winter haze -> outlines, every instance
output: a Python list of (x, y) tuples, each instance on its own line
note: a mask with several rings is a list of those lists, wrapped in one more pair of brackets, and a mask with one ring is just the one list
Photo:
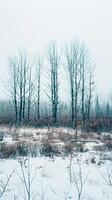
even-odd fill
[(53, 0), (0, 0), (0, 89), (0, 98), (7, 98), (4, 89), (4, 80), (7, 75), (8, 60), (8, 56), (13, 55), (20, 49), (25, 49), (29, 53), (35, 53), (45, 48), (49, 41), (54, 40), (58, 42), (56, 43), (63, 44), (67, 40), (71, 40), (77, 38), (84, 41), (88, 47), (93, 58), (96, 64), (96, 81), (97, 89), (104, 95), (110, 94), (111, 88), (112, 61), (111, 57), (112, 47), (112, 1), (110, 0)]

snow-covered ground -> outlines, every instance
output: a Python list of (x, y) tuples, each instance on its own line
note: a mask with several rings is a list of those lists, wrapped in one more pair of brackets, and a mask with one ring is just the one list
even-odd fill
[[(71, 129), (63, 128), (46, 128), (42, 129), (30, 128), (25, 127), (19, 128), (12, 127), (12, 128), (5, 127), (1, 127), (0, 131), (4, 133), (3, 138), (0, 142), (1, 148), (4, 147), (4, 152), (6, 149), (6, 155), (8, 154), (9, 150), (12, 151), (12, 147), (17, 148), (16, 144), (22, 144), (22, 140), (26, 144), (28, 143), (33, 148), (33, 144), (36, 144), (34, 148), (40, 149), (45, 142), (50, 142), (47, 144), (55, 145), (61, 153), (54, 156), (51, 154), (51, 158), (43, 156), (41, 156), (46, 154), (37, 154), (38, 156), (34, 158), (22, 157), (15, 156), (16, 159), (11, 159), (10, 153), (8, 159), (0, 159), (0, 200), (71, 200), (112, 200), (112, 153), (109, 148), (105, 148), (105, 145), (108, 138), (109, 133), (99, 135), (96, 133), (86, 133), (82, 139), (80, 130), (78, 133), (78, 138), (82, 141), (83, 149), (83, 153), (79, 152), (76, 152), (76, 143), (74, 142), (75, 134), (75, 130)], [(62, 150), (64, 146), (69, 147), (68, 155)], [(71, 140), (74, 143), (70, 143)], [(69, 153), (72, 152), (72, 155)], [(28, 199), (28, 195), (30, 196)]]
[[(68, 199), (78, 200), (78, 187), (80, 191), (81, 181), (85, 183), (82, 187), (81, 199), (94, 200), (112, 200), (112, 186), (106, 183), (104, 179), (108, 180), (108, 176), (112, 169), (111, 161), (106, 161), (100, 166), (97, 165), (97, 163), (92, 164), (89, 159), (90, 153), (79, 154), (79, 155), (72, 158), (72, 163), (71, 183), (70, 180), (70, 157), (63, 158), (61, 157), (56, 157), (53, 159), (45, 157), (31, 158), (29, 160), (29, 165), (28, 164), (28, 160), (25, 161), (25, 158), (18, 161), (16, 160), (0, 160), (0, 180), (5, 183), (7, 181), (7, 177), (12, 173), (10, 180), (8, 184), (7, 190), (4, 194), (1, 199), (4, 200), (16, 200), (28, 199), (26, 190), (24, 182), (24, 178), (22, 173), (22, 169), (24, 170), (25, 178), (28, 186), (28, 165), (30, 170), (30, 178), (29, 176), (31, 182), (30, 191), (32, 195), (31, 199), (42, 200), (40, 199), (49, 200), (70, 200)], [(21, 162), (23, 166), (21, 169)], [(99, 159), (97, 156), (97, 161)], [(14, 172), (12, 172), (14, 168)], [(87, 161), (88, 158), (88, 163)]]

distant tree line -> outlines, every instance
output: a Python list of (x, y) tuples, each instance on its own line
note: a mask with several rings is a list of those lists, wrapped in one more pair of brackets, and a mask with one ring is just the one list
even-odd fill
[[(82, 131), (86, 129), (90, 130), (91, 124), (100, 123), (97, 121), (102, 121), (101, 119), (105, 120), (107, 124), (111, 122), (112, 116), (112, 107), (110, 102), (103, 103), (101, 104), (97, 94), (96, 100), (93, 95), (95, 86), (94, 75), (94, 64), (87, 48), (85, 44), (76, 40), (65, 44), (62, 48), (58, 48), (55, 42), (50, 43), (47, 49), (43, 55), (38, 55), (31, 58), (27, 56), (25, 52), (22, 51), (17, 53), (17, 55), (9, 58), (9, 76), (7, 82), (8, 87), (7, 88), (8, 96), (7, 101), (0, 101), (0, 117), (2, 123), (2, 120), (19, 124), (27, 123), (31, 125), (35, 124), (40, 125), (48, 125), (56, 126), (60, 125), (69, 126), (73, 127), (76, 131), (76, 138), (77, 136), (77, 129), (81, 126)], [(62, 89), (64, 84), (66, 84), (68, 89), (66, 95), (66, 101), (60, 100), (60, 88)], [(64, 73), (66, 78), (62, 78)], [(63, 91), (63, 95), (65, 95), (65, 91)], [(63, 82), (59, 80), (63, 79)]]

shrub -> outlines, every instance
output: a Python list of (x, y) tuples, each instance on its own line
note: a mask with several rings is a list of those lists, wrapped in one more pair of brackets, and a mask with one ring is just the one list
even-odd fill
[(16, 146), (11, 144), (7, 144), (3, 143), (2, 145), (1, 143), (0, 150), (0, 158), (5, 158), (14, 157), (16, 154)]

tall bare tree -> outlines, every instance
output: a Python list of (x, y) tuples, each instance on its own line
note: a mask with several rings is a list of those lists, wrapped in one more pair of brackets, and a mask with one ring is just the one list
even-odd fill
[(35, 71), (35, 82), (34, 86), (35, 92), (34, 102), (37, 113), (37, 118), (39, 121), (40, 117), (40, 100), (41, 86), (41, 72), (43, 64), (43, 58), (39, 55), (40, 56), (36, 56), (34, 59)]
[(94, 70), (93, 72), (94, 68), (90, 68), (89, 79), (89, 86), (88, 91), (89, 89), (88, 94), (87, 107), (87, 119), (89, 122), (91, 110), (92, 104), (92, 94), (94, 89), (94, 85), (93, 74)]
[(29, 80), (29, 76), (28, 78), (30, 68), (29, 65), (29, 59), (27, 58), (25, 53), (24, 52), (20, 52), (18, 58), (19, 74), (19, 122), (22, 122), (24, 120), (26, 107), (26, 102), (27, 96), (29, 93), (29, 86), (28, 88), (29, 84), (28, 86)]
[[(86, 103), (88, 100), (87, 110), (88, 108), (88, 118), (90, 114), (90, 108), (92, 93), (92, 76), (91, 65), (91, 61), (88, 50), (87, 49), (85, 46), (84, 42), (81, 47), (80, 63), (81, 69), (81, 107), (82, 123), (82, 131), (83, 129), (85, 124), (86, 116)], [(89, 89), (88, 87), (89, 84)]]
[(27, 86), (27, 79), (28, 77), (27, 76), (28, 72), (29, 68), (28, 70), (29, 67), (25, 65), (27, 65), (27, 61), (25, 56), (24, 58), (23, 71), (23, 109), (22, 116), (24, 121), (25, 115), (26, 101), (26, 96), (27, 90), (26, 92), (27, 88), (26, 89)]
[(31, 105), (32, 91), (33, 87), (31, 86), (33, 86), (32, 83), (32, 69), (30, 66), (29, 73), (28, 86), (28, 98), (27, 111), (27, 118), (29, 122), (30, 117)]
[(58, 111), (59, 96), (58, 93), (59, 86), (58, 75), (58, 71), (60, 60), (60, 55), (58, 51), (57, 47), (55, 43), (51, 43), (48, 48), (47, 54), (48, 62), (49, 60), (50, 70), (50, 95), (49, 97), (51, 101), (52, 107), (52, 118), (53, 124), (56, 124), (57, 123)]
[(16, 123), (17, 121), (22, 122), (24, 120), (25, 114), (26, 105), (26, 101), (28, 90), (27, 86), (28, 84), (28, 76), (29, 62), (24, 52), (19, 52), (18, 56), (9, 58), (10, 74), (11, 75), (10, 78), (9, 83), (11, 87), (10, 91), (11, 95), (11, 101), (13, 102), (15, 113)]
[(10, 79), (8, 83), (8, 87), (10, 84), (10, 97), (12, 102), (14, 106), (15, 116), (16, 121), (17, 123), (18, 117), (18, 73), (19, 69), (16, 61), (16, 58), (12, 59), (13, 58), (9, 58), (9, 62), (10, 74)]
[(76, 128), (76, 138), (77, 136), (77, 121), (79, 106), (78, 102), (79, 98), (80, 86), (81, 80), (81, 76), (80, 71), (81, 73), (80, 66), (80, 49), (79, 42), (77, 41), (75, 41), (66, 46), (65, 53), (66, 61), (66, 65), (68, 73), (69, 80), (70, 86), (71, 105), (71, 119), (73, 128)]

